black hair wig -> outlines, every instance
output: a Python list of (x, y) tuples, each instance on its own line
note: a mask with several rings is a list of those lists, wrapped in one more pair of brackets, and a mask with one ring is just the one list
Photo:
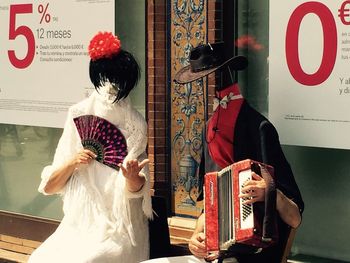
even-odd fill
[(136, 86), (140, 78), (140, 68), (138, 64), (133, 55), (128, 52), (124, 50), (119, 50), (121, 51), (117, 54), (107, 58), (102, 58), (95, 60), (90, 60), (89, 71), (90, 79), (95, 87), (97, 91), (107, 82), (110, 82), (116, 90), (117, 94), (115, 102), (127, 97), (132, 89)]

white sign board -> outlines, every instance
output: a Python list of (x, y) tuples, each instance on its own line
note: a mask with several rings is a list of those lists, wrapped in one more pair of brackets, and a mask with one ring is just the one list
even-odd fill
[(350, 15), (350, 0), (304, 1), (300, 0), (290, 1), (270, 0), (269, 65), (269, 118), (275, 125), (279, 133), (282, 144), (333, 148), (350, 149)]
[(102, 0), (38, 1), (28, 0), (19, 2), (15, 1), (2, 0), (0, 6), (0, 123), (16, 124), (49, 127), (63, 127), (68, 107), (86, 97), (93, 88), (89, 78), (89, 58), (87, 50), (90, 39), (99, 31), (109, 31), (114, 32), (114, 0)]

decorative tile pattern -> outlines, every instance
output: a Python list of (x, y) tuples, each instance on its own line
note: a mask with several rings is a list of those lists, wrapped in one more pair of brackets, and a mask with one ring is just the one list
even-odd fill
[[(202, 204), (196, 204), (198, 189), (197, 173), (202, 149), (202, 130), (205, 123), (206, 83), (202, 79), (191, 83), (182, 85), (172, 82), (171, 87), (171, 151), (172, 194), (174, 203), (173, 212), (177, 215), (184, 215), (197, 217), (202, 209)], [(188, 64), (189, 54), (192, 47), (195, 47), (202, 43), (206, 42), (207, 26), (206, 16), (207, 10), (207, 2), (203, 0), (171, 0), (171, 78), (173, 78), (177, 71)]]

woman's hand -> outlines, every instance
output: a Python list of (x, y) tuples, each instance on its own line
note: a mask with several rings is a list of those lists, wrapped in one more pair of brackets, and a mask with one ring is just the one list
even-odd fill
[(73, 168), (77, 168), (82, 164), (87, 164), (92, 163), (90, 162), (98, 156), (93, 152), (92, 151), (87, 149), (84, 149), (82, 150), (76, 154), (76, 156), (71, 160), (71, 164), (75, 167)]
[(69, 179), (72, 175), (75, 169), (79, 168), (79, 166), (83, 164), (87, 164), (91, 163), (92, 160), (96, 158), (96, 156), (92, 151), (87, 149), (82, 149), (84, 150), (79, 151), (71, 160), (53, 172), (49, 179), (44, 188), (45, 193), (49, 194), (53, 194), (59, 192), (66, 184)]
[(145, 165), (149, 163), (149, 159), (145, 159), (141, 162), (140, 162), (136, 159), (132, 160), (130, 160), (126, 162), (125, 167), (121, 164), (118, 166), (121, 168), (123, 175), (126, 179), (126, 181), (127, 187), (130, 192), (135, 192), (139, 191), (142, 187), (145, 181), (145, 177), (140, 174), (141, 169), (142, 170)]
[(254, 180), (250, 180), (246, 183), (242, 189), (242, 193), (238, 196), (243, 199), (243, 204), (251, 204), (257, 202), (261, 202), (265, 201), (265, 193), (266, 183), (264, 179), (256, 173), (252, 172), (252, 176)]

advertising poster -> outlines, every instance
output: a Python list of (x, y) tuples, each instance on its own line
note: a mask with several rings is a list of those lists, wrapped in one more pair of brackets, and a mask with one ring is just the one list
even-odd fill
[(68, 107), (86, 97), (94, 89), (89, 79), (89, 58), (87, 50), (90, 39), (99, 31), (114, 31), (114, 0), (31, 1), (7, 1), (2, 0), (0, 6), (0, 123), (50, 127), (63, 127)]
[(350, 141), (349, 137), (350, 131), (350, 0), (304, 1), (299, 0), (291, 1), (270, 0), (270, 30), (269, 35), (270, 39), (269, 64), (269, 117), (279, 132), (281, 143), (289, 145), (294, 145), (346, 149), (350, 149)]

